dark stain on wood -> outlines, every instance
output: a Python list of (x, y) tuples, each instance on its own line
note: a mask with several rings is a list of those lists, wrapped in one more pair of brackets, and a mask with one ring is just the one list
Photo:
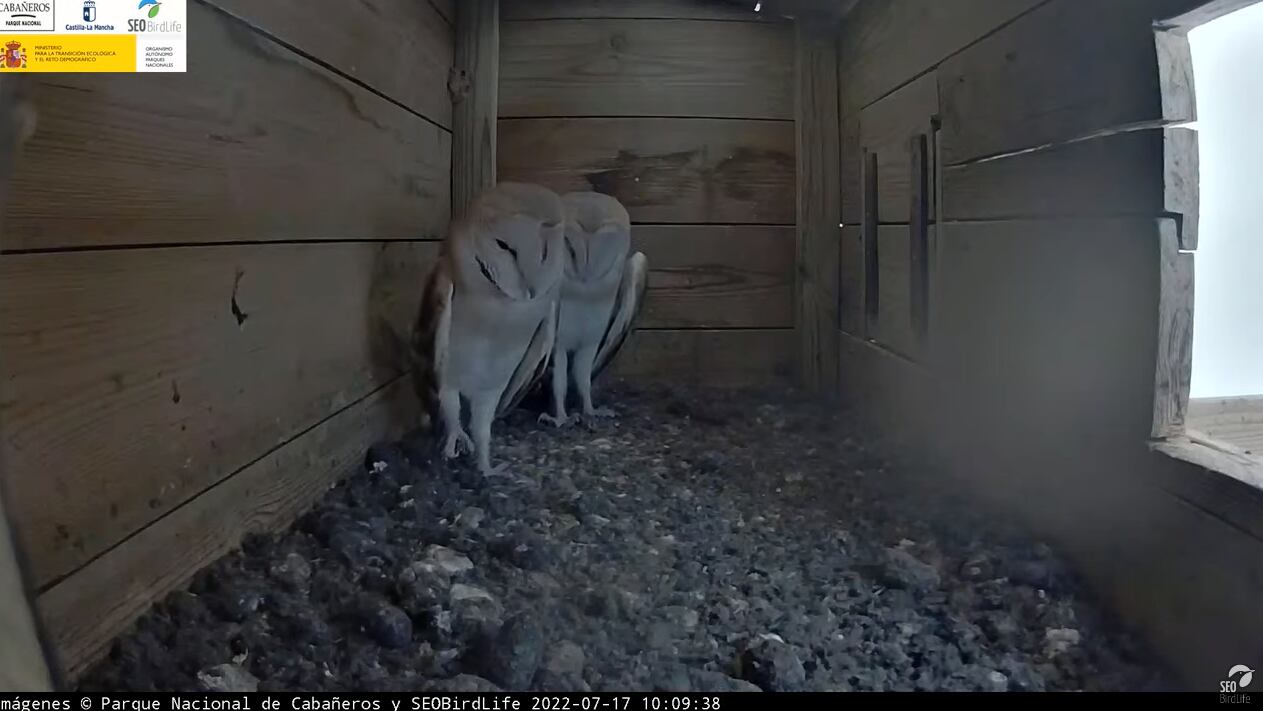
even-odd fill
[(230, 305), (231, 311), (239, 327), (244, 325), (244, 322), (248, 319), (249, 315), (242, 310), (239, 305), (237, 300), (240, 282), (244, 274), (244, 270), (237, 270), (235, 277), (233, 290)]
[(614, 160), (614, 167), (588, 173), (584, 177), (594, 191), (616, 197), (629, 207), (641, 207), (673, 203), (680, 194), (688, 192), (690, 185), (697, 180), (698, 169), (689, 170), (689, 166), (701, 153), (697, 150), (643, 156), (621, 149)]
[(777, 189), (776, 177), (795, 170), (795, 158), (783, 152), (742, 147), (737, 149), (733, 154), (719, 163), (714, 170), (714, 182), (730, 197), (741, 200), (755, 200), (760, 192)]
[(708, 194), (717, 191), (730, 198), (742, 201), (756, 201), (764, 191), (774, 191), (780, 189), (782, 176), (795, 169), (795, 157), (784, 152), (741, 147), (709, 169), (706, 165), (705, 148), (661, 154), (640, 155), (621, 149), (613, 160), (614, 167), (588, 172), (584, 177), (594, 191), (617, 197), (629, 207), (645, 207), (671, 204), (701, 185)]

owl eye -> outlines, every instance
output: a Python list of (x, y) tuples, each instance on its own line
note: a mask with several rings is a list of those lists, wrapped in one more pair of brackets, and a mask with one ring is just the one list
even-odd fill
[(512, 247), (502, 240), (497, 239), (496, 242), (499, 247), (508, 252), (512, 255), (515, 260), (517, 257), (517, 253)]

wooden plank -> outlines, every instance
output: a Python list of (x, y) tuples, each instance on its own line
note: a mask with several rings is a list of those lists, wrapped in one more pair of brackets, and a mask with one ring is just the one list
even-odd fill
[(649, 286), (640, 328), (791, 328), (794, 323), (794, 236), (792, 228), (752, 226), (692, 226), (644, 225), (633, 227), (633, 246), (647, 255), (650, 269)]
[(856, 337), (863, 337), (865, 321), (865, 311), (864, 300), (866, 291), (865, 271), (864, 233), (858, 226), (847, 226), (841, 232), (839, 283), (839, 318), (841, 331)]
[(1156, 216), (1164, 211), (1162, 183), (1163, 145), (1161, 131), (1147, 131), (1114, 135), (993, 160), (943, 168), (943, 213), (945, 220), (957, 220), (1079, 217)]
[(1194, 320), (1195, 271), (1193, 254), (1180, 251), (1174, 223), (1170, 220), (1162, 220), (1160, 226), (1159, 260), (1160, 290), (1158, 309), (1157, 359), (1154, 388), (1152, 437), (1161, 438), (1183, 434), (1191, 387)]
[(418, 304), (422, 270), (438, 250), (433, 242), (393, 246), (391, 253), (375, 242), (152, 249), (6, 256), (0, 262), (0, 350), (5, 354), (4, 451), (15, 514), (30, 547), (37, 584), (44, 585), (72, 571), (136, 530), (393, 376), (398, 370), (374, 360), (368, 300), (381, 259), (396, 259), (412, 266), (393, 269)]
[(949, 3), (920, 0), (866, 0), (859, 4), (843, 26), (839, 42), (839, 57), (842, 117), (850, 116), (940, 63), (945, 59), (1035, 7), (1046, 0), (955, 0)]
[(451, 128), (452, 107), (447, 88), (448, 74), (453, 58), (452, 30), (446, 19), (428, 2), (416, 0), (363, 0), (359, 3), (332, 3), (313, 13), (311, 3), (300, 0), (211, 0), (208, 4), (218, 7), (356, 79), (444, 127)]
[(379, 439), (396, 436), (410, 405), (406, 378), (400, 378), (358, 401), (345, 405), (335, 414), (179, 507), (43, 593), (39, 602), (70, 674), (77, 677), (108, 651), (110, 643), (156, 600), (186, 584), (197, 571), (236, 548), (248, 533), (282, 530), (319, 500), (337, 480), (360, 469), (366, 448)]
[(617, 377), (635, 381), (714, 386), (764, 386), (780, 381), (788, 381), (793, 377), (796, 348), (796, 340), (792, 329), (751, 329), (747, 330), (638, 330), (628, 341), (611, 372)]
[(930, 373), (924, 368), (892, 353), (877, 345), (841, 332), (839, 354), (839, 392), (842, 400), (850, 406), (858, 408), (875, 423), (882, 426), (892, 439), (909, 446), (921, 446), (926, 435), (933, 387)]
[[(1101, 598), (1121, 615), (1121, 623), (1143, 632), (1151, 647), (1178, 676), (1172, 681), (1191, 691), (1214, 689), (1240, 657), (1256, 657), (1263, 653), (1263, 615), (1258, 614), (1258, 589), (1263, 583), (1263, 543), (1196, 505), (1148, 487), (1135, 486), (1097, 502), (1090, 515), (1054, 509), (1048, 513), (1060, 516), (1065, 534), (1061, 545)], [(1118, 477), (1119, 471), (1096, 468), (1092, 482)], [(1150, 460), (1140, 471), (1154, 472), (1155, 463)]]
[(796, 114), (797, 196), (796, 298), (800, 377), (806, 386), (832, 393), (836, 389), (837, 359), (839, 249), (841, 236), (840, 127), (837, 111), (837, 68), (835, 46), (831, 37), (821, 37), (800, 23), (796, 27)]
[(504, 0), (503, 15), (505, 20), (598, 19), (607, 18), (705, 20), (767, 21), (766, 18), (752, 11), (753, 6), (747, 9), (738, 8), (709, 0), (638, 0), (634, 3), (623, 0)]
[(1263, 542), (1263, 485), (1263, 465), (1258, 458), (1231, 451), (1194, 433), (1192, 437), (1178, 436), (1155, 442), (1150, 446), (1154, 454), (1152, 463), (1141, 470), (1150, 481), (1169, 493), (1220, 518), (1226, 523)]
[(456, 25), (456, 47), (452, 98), (454, 121), (452, 141), (452, 213), (458, 218), (475, 197), (497, 183), (497, 123), (499, 96), (500, 42), (499, 0), (468, 0), (459, 4)]
[(1154, 362), (1158, 330), (1154, 310), (1159, 298), (1158, 259), (1159, 223), (1152, 219), (1094, 219), (939, 224), (936, 238), (929, 362), (936, 375), (958, 394), (966, 394), (970, 404), (955, 416), (980, 428), (984, 420), (996, 419), (1004, 431), (994, 434), (1018, 448), (1089, 435), (1093, 441), (1146, 441), (1153, 424), (1154, 373), (1142, 364)]
[(558, 191), (591, 190), (613, 195), (623, 201), (635, 222), (732, 224), (743, 223), (792, 225), (795, 221), (795, 131), (792, 122), (711, 119), (595, 118), (591, 119), (516, 119), (499, 121), (499, 178), (535, 182)]
[(1159, 83), (1162, 105), (1162, 116), (1192, 121), (1197, 119), (1196, 87), (1192, 52), (1187, 33), (1176, 31), (1155, 31), (1154, 35)]
[(631, 116), (793, 119), (793, 30), (782, 24), (735, 22), (682, 22), (675, 20), (584, 19), (541, 22), (506, 22), (502, 28), (501, 93), (500, 114), (505, 117)]
[[(909, 170), (911, 164), (910, 141), (914, 135), (929, 135), (933, 131), (932, 119), (938, 112), (938, 85), (935, 75), (931, 73), (920, 78), (863, 110), (860, 115), (860, 149), (877, 157), (879, 204), (879, 220), (884, 223), (909, 223), (909, 211), (911, 178)], [(930, 219), (934, 219), (933, 205), (931, 205)]]
[(1161, 31), (1177, 33), (1186, 35), (1191, 29), (1236, 11), (1255, 4), (1259, 0), (1186, 0), (1184, 8), (1178, 8), (1172, 11), (1181, 13), (1175, 16), (1155, 23), (1155, 27)]
[[(1186, 425), (1188, 429), (1203, 433), (1215, 440), (1222, 441), (1239, 449), (1246, 454), (1258, 456), (1259, 471), (1263, 473), (1263, 395), (1229, 398), (1194, 399), (1189, 401)], [(1258, 482), (1263, 485), (1263, 475)]]
[(1178, 217), (1179, 240), (1181, 248), (1187, 250), (1197, 250), (1200, 218), (1200, 161), (1198, 132), (1187, 128), (1168, 128), (1163, 131), (1164, 181), (1164, 208), (1167, 213)]
[(1053, 0), (945, 62), (938, 69), (941, 89), (944, 161), (950, 165), (984, 157), (1055, 144), (1101, 132), (1139, 125), (1159, 125), (1165, 121), (1188, 121), (1193, 116), (1164, 114), (1152, 21), (1181, 0), (1115, 0), (1105, 4), (1077, 0)]
[(188, 21), (199, 29), (189, 37), (189, 67), (216, 67), (215, 71), (154, 75), (44, 75), (38, 85), (39, 127), (17, 169), (20, 176), (6, 214), (6, 250), (134, 244), (297, 240), (418, 239), (443, 235), (450, 212), (450, 137), (447, 131), (302, 58), (214, 10), (192, 2)]

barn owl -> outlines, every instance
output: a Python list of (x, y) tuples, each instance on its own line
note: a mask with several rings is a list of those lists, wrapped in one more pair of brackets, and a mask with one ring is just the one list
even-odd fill
[[(502, 183), (475, 198), (466, 215), (453, 225), (427, 283), (412, 339), (414, 382), (419, 396), (432, 421), (442, 421), (445, 432), (443, 455), (450, 460), (469, 450), (476, 453), (479, 471), (484, 475), (505, 474), (505, 465), (490, 466), (491, 423), (518, 403), (532, 382), (541, 377), (551, 356), (555, 333), (558, 292), (564, 268), (564, 213), (560, 197), (543, 187), (517, 183)], [(472, 440), (461, 424), (462, 397), (469, 405)]]
[(627, 210), (614, 197), (594, 192), (567, 193), (562, 198), (566, 211), (565, 232), (565, 274), (561, 288), (556, 341), (553, 351), (551, 380), (553, 413), (543, 413), (539, 420), (560, 427), (569, 422), (566, 407), (569, 377), (573, 377), (585, 417), (609, 417), (615, 414), (607, 408), (595, 408), (592, 401), (591, 384), (622, 346), (639, 312), (647, 285), (647, 259), (643, 253), (629, 254), (631, 248), (630, 219)]

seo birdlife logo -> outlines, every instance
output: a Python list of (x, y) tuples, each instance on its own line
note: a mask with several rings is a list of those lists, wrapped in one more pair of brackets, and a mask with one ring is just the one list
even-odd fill
[(1244, 665), (1235, 665), (1228, 671), (1228, 679), (1220, 682), (1220, 693), (1235, 693), (1247, 687), (1251, 684), (1254, 670)]
[[(128, 19), (128, 31), (139, 33), (182, 33), (184, 29), (183, 25), (179, 20), (161, 19), (161, 13), (164, 3), (159, 0), (139, 0), (137, 11), (143, 17)], [(177, 18), (181, 16), (178, 9)]]

